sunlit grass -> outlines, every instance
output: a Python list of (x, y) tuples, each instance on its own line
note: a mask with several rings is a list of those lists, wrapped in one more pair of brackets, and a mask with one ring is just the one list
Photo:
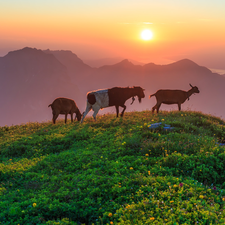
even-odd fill
[[(114, 114), (106, 114), (97, 117), (97, 123), (90, 117), (85, 118), (83, 125), (78, 122), (64, 124), (64, 120), (58, 120), (54, 126), (51, 122), (43, 123), (32, 123), (0, 128), (0, 153), (1, 157), (0, 166), (0, 222), (4, 224), (149, 224), (196, 224), (225, 224), (225, 148), (219, 144), (224, 142), (225, 132), (224, 120), (197, 112), (183, 111), (162, 112), (154, 115), (149, 111), (125, 113), (124, 118), (116, 118)], [(161, 126), (155, 129), (150, 129), (150, 124), (162, 122)], [(175, 128), (169, 131), (162, 128), (166, 123)]]

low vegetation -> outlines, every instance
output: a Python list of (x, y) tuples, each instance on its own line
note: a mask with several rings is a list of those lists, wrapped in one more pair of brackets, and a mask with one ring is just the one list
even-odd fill
[[(96, 123), (89, 116), (83, 124), (76, 122), (71, 124), (70, 121), (65, 125), (63, 120), (59, 120), (54, 126), (51, 122), (45, 123), (29, 123), (16, 126), (5, 126), (0, 128), (0, 224), (46, 224), (50, 225), (63, 224), (93, 224), (97, 225), (114, 224), (122, 225), (127, 224), (172, 224), (225, 224), (225, 148), (222, 144), (225, 136), (224, 120), (197, 112), (185, 111), (177, 112), (162, 112), (157, 115), (152, 115), (150, 111), (126, 113), (123, 118), (115, 118), (115, 114), (99, 115)], [(159, 122), (163, 123), (157, 128), (151, 130), (151, 124)], [(164, 130), (164, 124), (172, 125), (172, 130)]]

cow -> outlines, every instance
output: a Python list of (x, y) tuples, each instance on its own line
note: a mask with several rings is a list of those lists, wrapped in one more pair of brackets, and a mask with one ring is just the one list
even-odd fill
[(59, 114), (64, 114), (65, 116), (65, 125), (67, 121), (67, 115), (70, 114), (71, 116), (71, 122), (73, 122), (73, 113), (76, 113), (75, 120), (77, 116), (77, 120), (80, 121), (82, 116), (74, 100), (66, 98), (57, 98), (53, 101), (54, 102), (47, 107), (52, 107), (52, 112), (53, 116), (52, 121), (54, 125)]
[(149, 98), (150, 98), (153, 96), (155, 96), (157, 101), (156, 105), (153, 107), (152, 108), (152, 113), (154, 113), (155, 108), (158, 114), (159, 110), (159, 109), (162, 103), (165, 104), (177, 104), (178, 106), (179, 112), (181, 109), (181, 104), (183, 104), (186, 100), (187, 98), (189, 101), (189, 98), (192, 94), (201, 92), (197, 89), (199, 88), (195, 86), (193, 87), (190, 83), (191, 89), (187, 91), (179, 90), (159, 90), (154, 94), (150, 95)]
[(93, 91), (87, 93), (87, 104), (86, 109), (81, 120), (81, 124), (82, 123), (85, 117), (92, 108), (93, 112), (94, 110), (93, 117), (96, 122), (96, 116), (99, 110), (103, 108), (114, 106), (115, 106), (116, 110), (116, 114), (118, 118), (119, 112), (119, 106), (123, 108), (123, 109), (121, 113), (122, 118), (126, 109), (125, 102), (130, 98), (132, 98), (132, 101), (131, 105), (133, 103), (135, 99), (134, 97), (137, 96), (140, 104), (141, 100), (141, 99), (145, 97), (144, 90), (144, 89), (138, 86), (139, 87), (135, 86), (133, 87), (115, 87), (108, 89), (104, 89)]

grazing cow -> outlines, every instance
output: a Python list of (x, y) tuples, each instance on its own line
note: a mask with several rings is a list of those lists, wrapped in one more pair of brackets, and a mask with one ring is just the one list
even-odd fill
[(67, 121), (67, 115), (70, 114), (71, 114), (71, 122), (73, 122), (73, 113), (77, 114), (76, 115), (75, 118), (76, 120), (76, 116), (78, 121), (82, 120), (81, 119), (81, 114), (74, 100), (65, 98), (57, 98), (53, 101), (54, 102), (47, 107), (50, 107), (51, 105), (53, 117), (52, 120), (54, 125), (59, 114), (64, 114), (65, 116), (65, 124)]
[(193, 87), (190, 83), (191, 89), (187, 91), (179, 90), (159, 90), (154, 94), (150, 95), (149, 98), (150, 98), (153, 96), (155, 96), (157, 101), (156, 105), (152, 108), (152, 114), (156, 108), (158, 114), (159, 110), (159, 109), (162, 103), (167, 104), (178, 104), (178, 108), (180, 112), (181, 108), (181, 104), (185, 102), (187, 98), (189, 101), (189, 98), (192, 94), (197, 93), (199, 93), (199, 89), (195, 86)]
[(132, 97), (132, 104), (135, 99), (134, 96), (138, 97), (139, 102), (141, 102), (141, 99), (145, 97), (144, 91), (145, 90), (140, 87), (131, 87), (133, 88), (125, 87), (127, 88), (120, 87), (116, 87), (109, 89), (105, 89), (89, 92), (87, 94), (87, 104), (86, 109), (83, 115), (81, 122), (82, 123), (85, 117), (92, 108), (94, 112), (92, 117), (96, 120), (96, 116), (98, 112), (101, 108), (107, 108), (105, 107), (115, 106), (116, 108), (117, 117), (118, 117), (119, 111), (119, 106), (124, 108), (122, 112), (121, 111), (121, 116), (122, 118), (125, 110), (126, 110), (126, 106), (124, 105), (126, 101), (127, 100)]

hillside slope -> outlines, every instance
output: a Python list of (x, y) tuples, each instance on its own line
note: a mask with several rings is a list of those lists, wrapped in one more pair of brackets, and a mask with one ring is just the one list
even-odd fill
[[(179, 112), (163, 112), (157, 115), (153, 115), (148, 111), (125, 113), (124, 118), (115, 118), (115, 114), (107, 114), (98, 117), (95, 123), (91, 117), (86, 118), (83, 124), (77, 122), (64, 125), (63, 120), (59, 120), (54, 126), (50, 123), (30, 123), (18, 126), (0, 127), (0, 154), (1, 158), (0, 167), (0, 223), (5, 224), (116, 224), (225, 224), (225, 147), (219, 143), (224, 143), (225, 126), (223, 120), (196, 112), (187, 111)], [(152, 129), (154, 123), (162, 122), (160, 127)], [(172, 130), (164, 130), (166, 124), (172, 126)]]

